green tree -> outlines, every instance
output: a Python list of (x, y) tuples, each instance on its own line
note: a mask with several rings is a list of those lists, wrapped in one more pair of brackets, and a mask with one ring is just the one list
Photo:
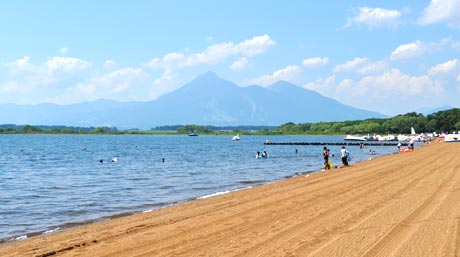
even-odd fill
[(24, 133), (37, 133), (42, 132), (42, 130), (36, 127), (28, 125), (26, 125), (22, 128), (21, 132)]

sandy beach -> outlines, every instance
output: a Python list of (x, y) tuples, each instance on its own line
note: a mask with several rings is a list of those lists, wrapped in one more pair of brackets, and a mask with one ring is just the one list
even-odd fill
[[(174, 256), (375, 256), (460, 256), (460, 143), (440, 143), (427, 144), (411, 153), (395, 154), (356, 164), (351, 167), (312, 174), (219, 196), (186, 203), (171, 207), (94, 224), (49, 235), (0, 245), (0, 256)], [(317, 162), (323, 162), (320, 156)]]

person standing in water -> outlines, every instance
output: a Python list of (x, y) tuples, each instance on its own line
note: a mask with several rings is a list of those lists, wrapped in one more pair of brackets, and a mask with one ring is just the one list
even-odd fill
[(329, 164), (329, 151), (326, 146), (324, 146), (323, 151), (324, 165), (324, 169), (326, 170), (331, 169), (331, 168)]
[(268, 151), (263, 151), (262, 156), (262, 158), (268, 158), (269, 156), (267, 152)]
[(341, 151), (341, 156), (342, 162), (344, 166), (344, 167), (348, 166), (348, 153), (345, 147), (346, 146), (342, 146)]

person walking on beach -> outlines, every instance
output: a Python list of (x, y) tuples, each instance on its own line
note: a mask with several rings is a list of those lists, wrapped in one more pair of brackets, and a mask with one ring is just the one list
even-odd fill
[(344, 166), (344, 167), (348, 166), (348, 152), (345, 147), (346, 146), (342, 146), (341, 151), (341, 159)]
[(329, 151), (326, 146), (324, 146), (323, 151), (324, 165), (324, 169), (327, 170), (331, 168), (329, 164)]

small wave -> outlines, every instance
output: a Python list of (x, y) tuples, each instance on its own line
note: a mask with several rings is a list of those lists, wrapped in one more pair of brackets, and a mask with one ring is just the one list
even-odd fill
[(204, 199), (220, 195), (226, 194), (231, 192), (233, 191), (221, 191), (223, 192), (218, 192), (211, 194), (198, 197), (197, 199)]
[(213, 193), (211, 194), (198, 197), (195, 199), (204, 199), (212, 197), (226, 194), (238, 191), (245, 189), (253, 188), (250, 185), (249, 187), (237, 189), (224, 191)]
[(15, 237), (13, 241), (16, 241), (23, 240), (28, 238), (27, 235), (21, 235), (17, 237)]
[(56, 232), (60, 230), (60, 227), (55, 227), (57, 228), (47, 230), (42, 233), (46, 235), (47, 234), (48, 234)]
[(6, 238), (1, 238), (0, 240), (0, 244), (5, 243), (7, 243), (17, 241), (24, 240), (28, 238), (27, 234), (22, 234), (24, 235), (19, 235)]
[(285, 176), (284, 178), (291, 178), (301, 176), (307, 175), (312, 173), (319, 172), (317, 171), (300, 171), (298, 172), (297, 172), (292, 175)]

